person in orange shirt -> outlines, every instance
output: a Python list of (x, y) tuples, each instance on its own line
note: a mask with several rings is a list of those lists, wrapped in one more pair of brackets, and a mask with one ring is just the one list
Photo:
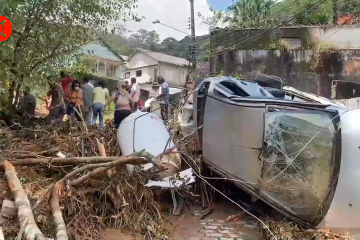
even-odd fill
[(64, 99), (68, 106), (67, 109), (67, 115), (71, 116), (71, 115), (75, 114), (77, 120), (80, 121), (81, 121), (81, 117), (76, 113), (75, 108), (81, 115), (82, 110), (81, 109), (83, 106), (83, 98), (82, 89), (80, 89), (80, 85), (79, 81), (76, 80), (75, 79), (71, 85), (71, 88), (68, 89), (65, 94)]

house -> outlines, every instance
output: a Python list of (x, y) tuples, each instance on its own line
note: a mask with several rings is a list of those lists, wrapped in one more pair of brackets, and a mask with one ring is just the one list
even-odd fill
[(81, 47), (78, 53), (80, 56), (80, 62), (86, 66), (96, 75), (114, 80), (123, 81), (124, 79), (124, 74), (126, 61), (129, 57), (120, 55), (113, 50), (112, 50), (110, 46), (104, 42), (101, 38), (100, 38), (92, 42), (86, 44)]
[(140, 86), (146, 83), (152, 83), (156, 81), (158, 76), (163, 76), (167, 83), (172, 86), (182, 86), (185, 84), (190, 64), (188, 60), (181, 58), (168, 55), (161, 53), (140, 49), (136, 49), (128, 59), (127, 69), (124, 76), (125, 80), (130, 81), (132, 77), (136, 77), (137, 82)]

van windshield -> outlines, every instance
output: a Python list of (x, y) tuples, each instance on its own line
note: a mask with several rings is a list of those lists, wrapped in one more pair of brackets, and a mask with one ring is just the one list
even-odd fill
[(269, 112), (265, 114), (264, 146), (261, 156), (262, 164), (262, 171), (260, 181), (260, 187), (262, 192), (270, 199), (285, 207), (289, 212), (305, 221), (313, 222), (323, 209), (324, 200), (327, 196), (329, 192), (329, 186), (331, 186), (332, 174), (335, 158), (335, 141), (336, 129), (331, 115), (327, 113), (318, 111), (291, 111), (282, 110), (274, 112)]

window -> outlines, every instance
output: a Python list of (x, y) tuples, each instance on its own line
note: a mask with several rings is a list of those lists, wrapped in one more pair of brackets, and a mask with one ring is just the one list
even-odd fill
[(107, 69), (106, 74), (107, 72), (107, 77), (113, 77), (113, 79), (116, 75), (116, 68), (118, 68), (114, 65), (107, 65)]
[(142, 75), (142, 70), (138, 70), (137, 72), (136, 70), (136, 77), (141, 77)]
[(105, 73), (105, 63), (103, 62), (99, 62), (98, 65), (99, 63), (98, 68), (98, 72), (101, 73)]
[(233, 93), (232, 95), (240, 96), (241, 97), (245, 97), (250, 95), (246, 93), (246, 92), (233, 82), (224, 81), (220, 83), (220, 84), (228, 89)]
[(319, 205), (323, 205), (323, 200), (331, 190), (329, 188), (331, 182), (334, 165), (335, 140), (337, 130), (330, 114), (314, 111), (286, 111), (282, 108), (275, 108), (272, 112), (265, 113), (264, 146), (260, 158), (262, 161), (262, 172), (260, 180), (261, 190), (291, 211), (293, 214), (298, 216), (301, 220), (312, 221), (318, 214)]
[(158, 77), (158, 69), (154, 69), (154, 80), (152, 81), (156, 82)]
[(125, 79), (131, 78), (130, 77), (130, 72), (126, 72), (125, 75)]

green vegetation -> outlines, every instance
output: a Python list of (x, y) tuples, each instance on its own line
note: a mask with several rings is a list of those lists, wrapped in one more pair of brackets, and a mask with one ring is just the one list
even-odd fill
[[(130, 19), (138, 20), (137, 16), (131, 13), (131, 10), (137, 7), (136, 1), (130, 0), (111, 0), (103, 1), (89, 0), (85, 1), (81, 0), (71, 0), (67, 1), (59, 0), (39, 0), (35, 1), (29, 0), (3, 0), (0, 6), (0, 16), (8, 16), (13, 26), (13, 31), (11, 37), (5, 41), (0, 42), (0, 73), (1, 85), (3, 86), (11, 82), (16, 89), (16, 82), (25, 86), (42, 88), (46, 86), (45, 76), (73, 62), (73, 58), (69, 57), (83, 44), (93, 40), (98, 35), (95, 33), (107, 33), (109, 22), (114, 22), (112, 32), (115, 32), (121, 29), (121, 25), (115, 23)], [(9, 91), (9, 99), (13, 98), (13, 91)], [(3, 106), (5, 101), (1, 101)]]

